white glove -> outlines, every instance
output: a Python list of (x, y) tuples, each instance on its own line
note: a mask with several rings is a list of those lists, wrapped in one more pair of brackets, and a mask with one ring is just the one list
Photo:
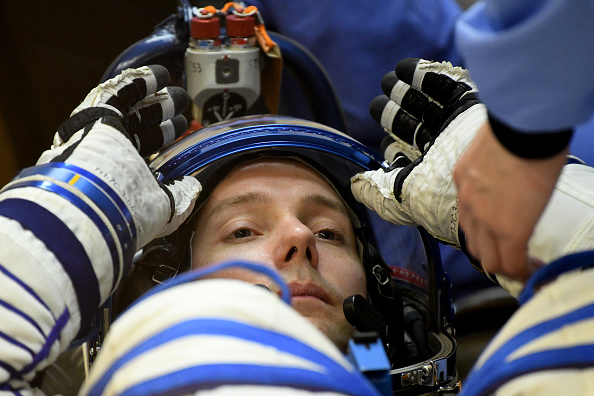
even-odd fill
[[(452, 173), (457, 160), (474, 138), (478, 129), (487, 119), (486, 107), (478, 101), (476, 87), (465, 70), (446, 63), (439, 63), (416, 59), (406, 59), (397, 64), (396, 73), (387, 73), (382, 82), (382, 87), (387, 96), (380, 96), (371, 103), (370, 112), (389, 134), (381, 145), (388, 168), (361, 173), (353, 177), (351, 187), (355, 198), (377, 212), (384, 219), (401, 225), (420, 225), (439, 240), (461, 248), (461, 241), (458, 232), (457, 190), (453, 182)], [(547, 264), (565, 255), (594, 248), (594, 168), (574, 163), (564, 167), (554, 192), (528, 243), (528, 254)], [(515, 297), (521, 292), (524, 284), (496, 274), (497, 281)]]
[(60, 126), (55, 136), (52, 149), (44, 152), (38, 161), (38, 165), (48, 163), (66, 163), (87, 171), (107, 184), (122, 201), (129, 213), (126, 225), (137, 238), (132, 250), (136, 251), (154, 238), (172, 233), (190, 214), (201, 187), (196, 178), (186, 177), (167, 185), (157, 182), (141, 156), (148, 156), (178, 138), (187, 129), (187, 123), (182, 113), (191, 101), (186, 92), (180, 87), (165, 87), (169, 80), (169, 73), (163, 66), (154, 65), (124, 71), (120, 75), (101, 84), (90, 92), (80, 106), (75, 109), (69, 119)]
[(396, 65), (396, 72), (388, 73), (382, 81), (382, 87), (387, 96), (376, 97), (370, 106), (370, 113), (382, 126), (389, 135), (381, 145), (387, 168), (355, 175), (351, 180), (351, 189), (356, 199), (378, 213), (384, 219), (397, 224), (413, 226), (421, 225), (432, 235), (441, 241), (459, 247), (457, 192), (452, 176), (455, 163), (475, 136), (478, 129), (487, 119), (486, 107), (476, 99), (477, 89), (466, 70), (447, 63), (440, 63), (417, 59), (407, 58)]

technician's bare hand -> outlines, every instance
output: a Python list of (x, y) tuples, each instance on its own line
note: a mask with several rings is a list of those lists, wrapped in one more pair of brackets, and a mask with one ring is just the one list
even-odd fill
[(474, 140), (456, 163), (453, 177), (458, 189), (460, 228), (465, 232), (468, 251), (480, 261), (485, 271), (504, 275), (513, 279), (525, 281), (535, 269), (542, 265), (539, 261), (527, 255), (527, 245), (536, 224), (547, 204), (563, 166), (566, 162), (567, 150), (546, 159), (525, 159), (513, 154), (503, 147), (496, 138), (487, 122), (479, 130)]

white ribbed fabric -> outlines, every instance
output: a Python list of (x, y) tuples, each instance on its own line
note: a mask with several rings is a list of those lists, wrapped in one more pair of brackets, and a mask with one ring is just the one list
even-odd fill
[(562, 275), (546, 285), (516, 312), (482, 354), (467, 381), (462, 387), (462, 395), (511, 395), (540, 396), (565, 394), (570, 395), (594, 395), (594, 293), (591, 288), (594, 283), (594, 269), (582, 270), (572, 271)]
[(209, 279), (179, 285), (154, 294), (134, 305), (113, 324), (94, 366), (90, 378), (81, 391), (81, 395), (154, 395), (175, 393), (219, 395), (279, 394), (294, 395), (314, 394), (329, 395), (343, 394), (372, 395), (377, 392), (321, 332), (273, 293), (245, 282), (233, 280)]

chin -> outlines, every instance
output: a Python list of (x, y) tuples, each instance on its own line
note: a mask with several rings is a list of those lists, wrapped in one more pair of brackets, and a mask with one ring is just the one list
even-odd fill
[(347, 351), (348, 343), (354, 332), (355, 328), (348, 323), (342, 314), (340, 318), (325, 316), (321, 316), (304, 314), (300, 312), (303, 316), (331, 340), (333, 344), (337, 346), (344, 354)]

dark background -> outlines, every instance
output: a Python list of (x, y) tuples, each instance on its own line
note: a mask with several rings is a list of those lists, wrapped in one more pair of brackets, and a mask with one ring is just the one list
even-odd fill
[(12, 178), (17, 169), (33, 165), (43, 150), (49, 148), (56, 128), (84, 98), (90, 89), (97, 85), (104, 72), (115, 58), (129, 46), (150, 34), (158, 23), (177, 11), (178, 1), (174, 0), (100, 0), (93, 1), (75, 0), (50, 1), (20, 0), (16, 1), (0, 0), (0, 186)]

